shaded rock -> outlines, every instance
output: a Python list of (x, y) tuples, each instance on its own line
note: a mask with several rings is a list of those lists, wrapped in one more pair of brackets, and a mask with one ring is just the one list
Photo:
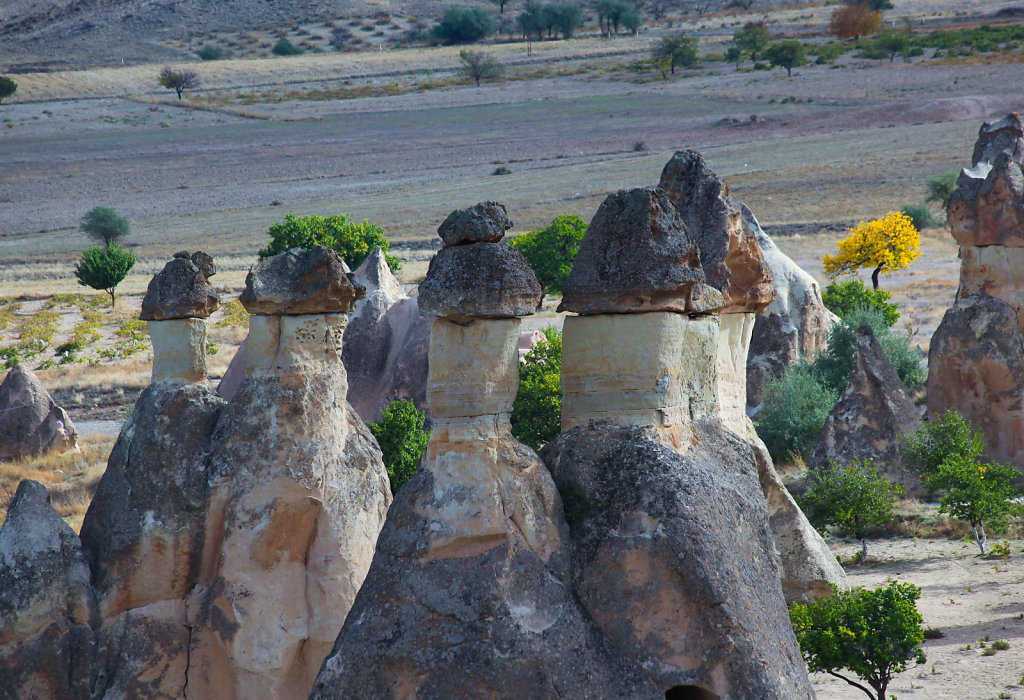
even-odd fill
[(903, 486), (907, 497), (920, 498), (928, 495), (918, 475), (902, 465), (899, 435), (915, 430), (920, 420), (920, 414), (907, 393), (896, 372), (868, 325), (859, 328), (856, 342), (857, 352), (851, 371), (849, 383), (830, 413), (808, 466), (811, 471), (825, 467), (832, 458), (842, 465), (856, 459), (872, 461), (874, 467), (891, 481)]
[(983, 434), (987, 445), (986, 456), (992, 460), (1024, 465), (1024, 337), (1020, 332), (1016, 310), (1001, 300), (979, 293), (956, 301), (945, 314), (930, 343), (928, 360), (927, 403), (929, 416), (938, 416), (950, 409), (956, 409)]
[(706, 284), (700, 264), (700, 254), (677, 210), (664, 192), (654, 187), (617, 191), (606, 198), (591, 222), (564, 287), (563, 299), (557, 310), (588, 314), (668, 310), (689, 313), (708, 313), (718, 310), (723, 304), (721, 293)]
[(749, 312), (760, 313), (775, 297), (771, 273), (758, 244), (755, 232), (741, 214), (738, 204), (729, 195), (728, 185), (716, 176), (696, 150), (677, 151), (662, 171), (659, 187), (666, 192), (679, 211), (691, 238), (699, 248), (701, 264), (708, 284), (722, 292), (724, 300), (723, 313)]
[(439, 227), (438, 232), (445, 245), (450, 247), (470, 243), (485, 242), (498, 243), (506, 231), (512, 227), (512, 223), (503, 204), (493, 201), (484, 201), (465, 209), (453, 211)]
[(146, 321), (195, 318), (207, 318), (220, 307), (219, 297), (215, 294), (204, 273), (189, 257), (187, 252), (177, 254), (150, 281), (142, 305), (140, 319)]
[(41, 483), (23, 479), (11, 501), (5, 522), (0, 530), (0, 675), (4, 680), (2, 694), (12, 698), (89, 698), (94, 640), (90, 624), (95, 613), (94, 599), (89, 584), (90, 575), (78, 537), (51, 506), (48, 492)]
[(352, 310), (354, 303), (365, 295), (365, 290), (354, 283), (347, 266), (334, 250), (323, 246), (317, 246), (307, 250), (295, 248), (278, 255), (260, 260), (250, 270), (246, 279), (246, 287), (239, 299), (250, 315), (287, 315), (319, 313), (344, 313)]
[(754, 232), (761, 250), (772, 274), (776, 298), (756, 319), (751, 338), (747, 369), (747, 400), (748, 410), (760, 407), (762, 387), (771, 379), (780, 375), (786, 366), (796, 363), (802, 358), (810, 360), (826, 347), (829, 329), (839, 319), (824, 306), (818, 282), (780, 250), (758, 224), (752, 212), (741, 203), (740, 210), (746, 225)]
[(533, 314), (542, 298), (541, 288), (526, 260), (517, 250), (501, 243), (474, 243), (455, 247), (442, 248), (431, 260), (426, 278), (419, 288), (418, 302), (421, 313), (451, 319), (492, 318), (510, 318)]
[(21, 365), (15, 365), (8, 372), (0, 386), (0, 461), (34, 456), (50, 452), (61, 453), (78, 448), (78, 432), (65, 410), (56, 405), (35, 374)]
[(195, 251), (190, 257), (191, 261), (198, 267), (208, 280), (217, 273), (217, 268), (211, 255), (203, 251)]

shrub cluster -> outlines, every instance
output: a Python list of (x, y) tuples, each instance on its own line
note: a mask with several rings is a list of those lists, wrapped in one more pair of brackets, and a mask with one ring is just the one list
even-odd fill
[(268, 232), (271, 238), (270, 243), (258, 252), (260, 258), (277, 255), (293, 248), (307, 249), (320, 245), (332, 248), (343, 258), (350, 268), (356, 270), (378, 245), (384, 251), (387, 264), (393, 273), (402, 267), (398, 258), (387, 254), (390, 245), (383, 228), (365, 219), (360, 223), (352, 222), (345, 213), (323, 217), (315, 215), (299, 216), (290, 211), (284, 221), (271, 226)]

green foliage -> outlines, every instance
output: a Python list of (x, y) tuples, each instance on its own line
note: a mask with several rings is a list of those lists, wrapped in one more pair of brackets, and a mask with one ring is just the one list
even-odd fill
[(901, 209), (901, 213), (909, 218), (916, 229), (921, 230), (935, 226), (935, 219), (930, 210), (927, 204), (910, 204)]
[(832, 525), (843, 534), (853, 536), (862, 541), (862, 562), (867, 558), (866, 538), (871, 530), (892, 520), (898, 499), (903, 493), (902, 487), (892, 483), (878, 473), (869, 461), (854, 460), (844, 466), (839, 466), (834, 459), (827, 465), (808, 474), (808, 490), (800, 500), (800, 506), (812, 524), (820, 530)]
[(88, 235), (108, 245), (130, 233), (130, 226), (127, 220), (117, 214), (113, 208), (96, 206), (81, 219), (79, 228)]
[[(874, 590), (860, 588), (848, 592), (835, 590), (831, 596), (809, 605), (792, 604), (790, 611), (790, 619), (809, 672), (824, 672), (837, 677), (858, 688), (877, 700), (886, 700), (886, 690), (893, 677), (906, 670), (909, 662), (924, 663), (922, 618), (915, 605), (922, 591), (912, 584), (891, 581), (888, 586)], [(874, 692), (839, 672), (846, 668), (869, 685)]]
[(605, 35), (617, 34), (621, 26), (635, 32), (642, 22), (639, 14), (634, 4), (625, 0), (599, 0), (597, 7), (597, 12), (602, 32)]
[(871, 308), (880, 311), (887, 327), (891, 327), (899, 320), (898, 303), (889, 303), (892, 294), (884, 290), (868, 289), (859, 278), (842, 282), (833, 281), (822, 291), (822, 298), (825, 305), (828, 309), (841, 318), (846, 316), (858, 308)]
[(463, 8), (455, 6), (450, 6), (445, 11), (441, 20), (433, 29), (433, 34), (439, 39), (449, 44), (470, 43), (477, 41), (494, 32), (495, 26), (490, 14), (482, 8)]
[(773, 459), (778, 462), (795, 455), (801, 455), (805, 460), (810, 458), (829, 413), (838, 398), (838, 392), (824, 385), (817, 380), (811, 367), (806, 362), (786, 367), (781, 376), (767, 383), (762, 392), (763, 405), (755, 421), (756, 433), (765, 443)]
[(959, 455), (949, 457), (939, 465), (935, 472), (922, 474), (922, 479), (929, 489), (942, 492), (939, 510), (971, 524), (974, 538), (983, 556), (986, 552), (985, 521), (1000, 520), (1012, 503), (1020, 495), (1012, 482), (1021, 475), (1013, 465), (993, 463), (978, 463), (975, 459)]
[(221, 60), (224, 56), (224, 52), (221, 48), (209, 45), (205, 45), (197, 52), (197, 56), (204, 61)]
[(791, 76), (792, 69), (806, 64), (807, 50), (804, 44), (796, 40), (784, 40), (770, 45), (765, 52), (765, 58), (774, 66), (785, 68), (788, 76)]
[(512, 240), (510, 245), (523, 254), (532, 269), (545, 292), (561, 294), (564, 283), (571, 269), (580, 244), (587, 230), (588, 224), (577, 215), (563, 215), (556, 218), (545, 228), (527, 233), (521, 234)]
[(111, 243), (104, 247), (92, 246), (83, 251), (81, 260), (77, 263), (74, 272), (79, 284), (99, 290), (105, 291), (110, 295), (112, 308), (115, 302), (115, 289), (135, 264), (136, 258), (134, 252), (125, 249), (115, 243)]
[(944, 208), (956, 188), (956, 184), (959, 176), (959, 171), (951, 170), (939, 176), (927, 179), (927, 185), (929, 193), (926, 199), (927, 202), (939, 202)]
[(17, 89), (17, 83), (9, 77), (0, 75), (0, 103), (6, 98), (9, 97), (15, 93)]
[(300, 55), (305, 53), (304, 49), (295, 45), (287, 39), (282, 38), (275, 44), (271, 50), (273, 54), (280, 56), (289, 56)]
[(744, 26), (733, 33), (733, 43), (742, 53), (750, 55), (752, 61), (756, 63), (758, 55), (767, 48), (771, 38), (768, 30), (763, 22), (747, 22)]
[(365, 219), (360, 223), (351, 222), (348, 214), (340, 214), (323, 217), (315, 215), (297, 216), (290, 211), (284, 221), (271, 226), (268, 232), (271, 238), (270, 244), (259, 251), (259, 257), (264, 258), (282, 253), (292, 248), (308, 249), (320, 245), (334, 249), (354, 271), (379, 245), (384, 252), (387, 263), (392, 272), (399, 270), (401, 265), (397, 257), (386, 254), (389, 248), (389, 242), (382, 227)]
[(561, 33), (564, 39), (569, 39), (582, 24), (583, 20), (583, 12), (581, 7), (577, 5), (569, 3), (557, 3), (546, 6), (545, 11), (546, 15), (551, 26), (557, 31)]
[(696, 37), (689, 37), (682, 34), (671, 34), (664, 37), (653, 46), (651, 52), (651, 60), (664, 74), (666, 69), (674, 75), (676, 66), (688, 67), (694, 65), (697, 60), (697, 51), (698, 41)]
[(815, 375), (824, 385), (841, 394), (848, 384), (852, 364), (856, 354), (856, 341), (858, 329), (865, 323), (871, 326), (880, 345), (906, 388), (911, 391), (924, 382), (927, 372), (922, 365), (920, 351), (913, 347), (908, 333), (892, 330), (888, 327), (883, 310), (860, 307), (850, 312), (830, 329), (826, 349), (815, 358), (813, 365)]
[(390, 403), (383, 411), (379, 420), (368, 425), (382, 450), (382, 458), (388, 473), (392, 492), (397, 492), (400, 487), (414, 475), (430, 437), (430, 432), (424, 429), (425, 417), (410, 400), (398, 400)]
[(179, 100), (181, 100), (184, 90), (198, 87), (200, 81), (197, 73), (189, 69), (174, 69), (168, 66), (164, 66), (158, 76), (158, 85), (167, 89), (172, 89), (176, 91)]
[(997, 26), (985, 25), (969, 28), (937, 31), (915, 35), (913, 39), (914, 46), (925, 47), (932, 47), (945, 50), (951, 55), (967, 55), (977, 52), (992, 52), (1002, 50), (1013, 50), (1019, 48), (1024, 40), (1024, 24), (1009, 24)]
[(889, 57), (891, 63), (897, 55), (908, 55), (911, 45), (911, 38), (907, 33), (890, 29), (881, 31), (874, 40), (874, 44), (878, 51)]
[(500, 79), (504, 73), (504, 66), (492, 55), (477, 51), (461, 50), (459, 56), (461, 65), (460, 72), (464, 77), (475, 82), (478, 87), (482, 81)]
[(984, 442), (980, 431), (974, 430), (970, 424), (958, 411), (949, 410), (937, 416), (931, 416), (926, 420), (921, 422), (915, 432), (904, 436), (901, 454), (904, 464), (920, 474), (936, 474), (941, 464), (951, 458), (975, 461), (981, 456), (984, 450)]
[(847, 47), (840, 43), (831, 43), (824, 45), (820, 45), (809, 47), (809, 53), (816, 57), (815, 63), (819, 65), (831, 64), (842, 55), (846, 53)]
[(537, 342), (519, 365), (519, 388), (511, 413), (511, 433), (518, 441), (538, 450), (560, 433), (561, 389), (562, 333), (557, 329), (549, 327), (543, 330), (545, 338)]
[(727, 62), (735, 64), (738, 68), (743, 56), (743, 52), (737, 46), (730, 46), (726, 51), (723, 58)]

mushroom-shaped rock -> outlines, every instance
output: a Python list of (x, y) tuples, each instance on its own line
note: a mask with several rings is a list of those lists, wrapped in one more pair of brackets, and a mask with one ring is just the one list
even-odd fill
[(445, 245), (449, 247), (471, 243), (484, 242), (498, 243), (506, 231), (512, 227), (512, 222), (508, 217), (506, 208), (503, 204), (493, 201), (484, 201), (465, 209), (453, 211), (439, 227), (438, 232)]
[(690, 237), (676, 207), (662, 190), (655, 188), (639, 188), (613, 193), (605, 199), (592, 221), (580, 246), (574, 266), (564, 286), (563, 299), (557, 310), (585, 314), (672, 311), (695, 314), (716, 312), (723, 306), (722, 293), (706, 284), (698, 249)]
[(479, 318), (510, 318), (532, 315), (542, 299), (541, 289), (534, 273), (521, 253), (503, 243), (478, 242), (454, 247), (445, 247), (432, 258), (426, 278), (419, 288), (418, 301), (421, 313), (456, 320)]
[(759, 247), (755, 233), (746, 223), (738, 206), (728, 195), (728, 185), (718, 178), (698, 151), (678, 151), (664, 167), (659, 185), (675, 204), (685, 223), (690, 236), (699, 248), (702, 267), (708, 284), (723, 292), (725, 305), (722, 313), (761, 312), (775, 297), (771, 272)]
[(356, 300), (365, 297), (365, 288), (355, 283), (347, 266), (336, 252), (324, 246), (316, 246), (307, 250), (295, 248), (278, 255), (260, 260), (249, 271), (240, 301), (251, 315), (292, 315), (326, 313), (346, 313), (352, 310)]
[(14, 365), (0, 385), (0, 459), (13, 459), (32, 456), (51, 451), (60, 453), (77, 448), (78, 435), (74, 425), (64, 410), (56, 405), (37, 377), (29, 370), (20, 365)]
[(220, 305), (219, 297), (214, 293), (203, 270), (190, 259), (188, 252), (177, 253), (150, 282), (142, 304), (141, 320), (150, 321), (195, 318), (208, 318)]

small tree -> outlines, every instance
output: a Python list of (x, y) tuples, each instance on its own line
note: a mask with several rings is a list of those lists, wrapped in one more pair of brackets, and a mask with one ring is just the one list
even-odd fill
[(477, 41), (492, 33), (495, 27), (493, 20), (488, 12), (482, 8), (461, 8), (454, 5), (445, 10), (442, 18), (433, 30), (434, 35), (448, 44), (469, 43)]
[(882, 315), (887, 326), (892, 327), (899, 320), (898, 303), (888, 303), (892, 296), (888, 291), (877, 289), (867, 289), (860, 279), (854, 279), (841, 282), (834, 280), (822, 291), (822, 301), (828, 309), (841, 318), (860, 308), (872, 308), (878, 310)]
[(461, 64), (460, 73), (469, 80), (474, 80), (477, 86), (483, 81), (500, 79), (504, 73), (504, 67), (494, 56), (480, 51), (462, 50), (459, 55)]
[(890, 212), (881, 219), (860, 223), (850, 231), (850, 235), (836, 244), (840, 252), (836, 256), (825, 255), (823, 259), (825, 273), (833, 278), (841, 274), (852, 274), (861, 269), (873, 269), (871, 277), (874, 290), (878, 288), (878, 274), (886, 274), (908, 267), (911, 262), (920, 256), (920, 235), (908, 217), (899, 212)]
[(545, 338), (536, 343), (519, 366), (520, 384), (510, 417), (512, 435), (521, 442), (537, 450), (555, 438), (560, 432), (561, 398), (562, 333), (558, 330), (550, 327), (543, 330)]
[(123, 280), (136, 262), (136, 255), (131, 251), (123, 248), (114, 242), (103, 247), (99, 246), (92, 246), (83, 251), (81, 260), (77, 263), (74, 272), (79, 284), (98, 290), (106, 291), (110, 295), (112, 308), (115, 304), (115, 289)]
[(797, 454), (808, 460), (817, 444), (818, 438), (828, 416), (838, 397), (838, 392), (824, 385), (816, 379), (810, 365), (802, 363), (786, 367), (781, 376), (767, 383), (762, 390), (762, 407), (755, 421), (756, 433), (765, 443), (773, 459), (778, 462)]
[(832, 459), (829, 465), (808, 473), (808, 491), (800, 500), (800, 504), (812, 524), (820, 530), (828, 526), (835, 526), (841, 533), (856, 537), (861, 543), (861, 563), (867, 560), (867, 536), (871, 530), (892, 520), (898, 499), (903, 494), (903, 489), (879, 474), (869, 461), (854, 460), (844, 466), (840, 466)]
[(944, 209), (956, 188), (959, 175), (959, 171), (955, 170), (951, 170), (939, 176), (927, 179), (927, 185), (929, 193), (926, 199), (927, 202), (938, 202)]
[[(887, 587), (874, 590), (860, 588), (846, 592), (834, 588), (832, 596), (807, 605), (795, 603), (790, 608), (790, 620), (809, 671), (827, 673), (861, 690), (875, 700), (886, 700), (886, 690), (893, 677), (906, 670), (909, 662), (924, 663), (922, 618), (915, 605), (922, 591), (912, 584), (891, 581)], [(847, 669), (868, 684), (874, 691), (840, 673), (841, 669)]]
[(424, 429), (425, 416), (423, 412), (418, 411), (412, 401), (405, 399), (391, 402), (382, 412), (380, 420), (370, 423), (369, 427), (382, 450), (382, 458), (389, 477), (392, 492), (397, 492), (401, 486), (411, 478), (417, 469), (430, 438), (430, 432)]
[(893, 62), (895, 56), (905, 54), (909, 51), (910, 45), (910, 38), (907, 33), (893, 30), (880, 32), (876, 38), (874, 43), (879, 51), (888, 54), (891, 62)]
[(221, 60), (224, 56), (224, 52), (221, 48), (209, 45), (205, 45), (197, 52), (197, 56), (202, 60), (206, 61)]
[(17, 89), (17, 82), (8, 77), (0, 75), (0, 103), (4, 99), (13, 95)]
[(784, 40), (771, 45), (765, 52), (765, 56), (772, 66), (786, 68), (788, 77), (791, 77), (792, 69), (806, 64), (807, 50), (803, 43), (796, 40)]
[(726, 51), (724, 55), (724, 59), (726, 62), (735, 64), (737, 69), (739, 69), (739, 65), (742, 60), (743, 53), (738, 46), (730, 46)]
[(365, 219), (360, 223), (351, 222), (346, 213), (324, 217), (315, 215), (297, 216), (290, 211), (284, 221), (271, 226), (268, 232), (271, 238), (270, 243), (258, 253), (261, 258), (277, 255), (293, 248), (308, 249), (318, 245), (326, 246), (335, 250), (353, 270), (359, 267), (378, 245), (384, 251), (387, 264), (392, 272), (398, 271), (402, 265), (397, 257), (386, 254), (389, 248), (389, 242), (382, 227)]
[(763, 22), (747, 22), (743, 27), (735, 31), (733, 35), (733, 42), (742, 52), (750, 55), (752, 62), (756, 62), (758, 55), (762, 53), (767, 47), (770, 41), (770, 34), (767, 28)]
[(102, 241), (105, 245), (109, 245), (118, 239), (122, 238), (130, 233), (130, 226), (128, 221), (119, 215), (112, 208), (97, 206), (88, 212), (80, 221), (80, 229), (93, 238)]
[(882, 17), (880, 12), (871, 9), (870, 4), (844, 5), (833, 11), (830, 22), (828, 32), (842, 39), (855, 39), (872, 34), (880, 29)]
[(905, 465), (922, 475), (929, 474), (937, 474), (941, 464), (951, 458), (977, 460), (984, 452), (984, 442), (980, 431), (974, 430), (969, 422), (956, 410), (949, 410), (937, 416), (931, 416), (926, 420), (921, 422), (915, 432), (902, 436), (902, 446), (901, 455)]
[(561, 33), (564, 39), (570, 39), (578, 28), (582, 25), (583, 19), (583, 12), (581, 7), (577, 5), (569, 3), (561, 3), (547, 6), (547, 13), (554, 28)]
[(697, 50), (698, 40), (694, 37), (688, 37), (681, 34), (672, 34), (664, 37), (653, 46), (651, 56), (656, 66), (667, 66), (670, 72), (674, 74), (676, 66), (688, 67), (694, 65), (697, 60)]
[(577, 215), (563, 215), (556, 218), (545, 228), (520, 235), (513, 239), (510, 244), (524, 256), (540, 282), (543, 291), (560, 294), (571, 269), (580, 244), (588, 228), (587, 223)]
[(182, 100), (182, 93), (187, 89), (193, 89), (199, 86), (200, 81), (198, 76), (194, 71), (187, 69), (174, 69), (168, 66), (164, 66), (158, 76), (158, 84), (167, 89), (172, 89), (176, 91), (179, 100)]
[(271, 49), (272, 53), (278, 56), (291, 56), (300, 55), (306, 52), (300, 47), (295, 45), (286, 38), (282, 38)]

